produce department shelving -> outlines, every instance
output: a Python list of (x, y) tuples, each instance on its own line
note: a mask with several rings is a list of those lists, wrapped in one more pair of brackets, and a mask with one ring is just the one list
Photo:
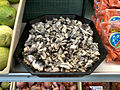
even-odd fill
[[(44, 82), (42, 81), (47, 82), (81, 82), (79, 81), (84, 82), (90, 81), (103, 82), (119, 82), (120, 80), (120, 65), (117, 65), (109, 64), (104, 61), (105, 62), (101, 63), (99, 67), (90, 75), (85, 76), (81, 77), (41, 77), (33, 76), (29, 73), (25, 69), (22, 65), (18, 64), (15, 64), (15, 66), (13, 66), (9, 74), (7, 75), (0, 75), (0, 82), (41, 82), (39, 81)], [(94, 10), (90, 9), (91, 7), (89, 3), (86, 3), (89, 5), (86, 5), (87, 7), (86, 13), (87, 11), (86, 17), (90, 19), (91, 15), (93, 11)], [(22, 24), (22, 26), (21, 33), (23, 29), (25, 25), (25, 24)]]
[(9, 75), (0, 76), (0, 81), (4, 82), (3, 81), (21, 82), (25, 81), (23, 82), (41, 82), (39, 81), (44, 82), (42, 81), (47, 82), (67, 82), (65, 81), (70, 82), (81, 82), (79, 81), (84, 82), (90, 81), (101, 82), (119, 82), (120, 80), (120, 66), (118, 65), (106, 64), (108, 63), (103, 62), (91, 75), (87, 75), (82, 77), (41, 77), (33, 76), (29, 73), (27, 71), (23, 66), (18, 64), (19, 65), (15, 65), (15, 66), (12, 70), (10, 74), (9, 72)]
[(34, 76), (30, 76), (29, 72), (28, 74), (27, 72), (25, 77), (25, 73), (19, 73), (15, 75), (15, 73), (10, 73), (9, 76), (6, 76), (0, 77), (0, 82), (120, 82), (120, 76), (113, 75), (111, 76), (112, 75), (108, 76), (107, 75), (105, 76), (101, 76), (93, 75), (82, 77), (68, 77), (67, 78), (65, 77), (60, 78), (62, 77), (56, 77), (50, 78), (52, 77), (45, 78), (47, 77), (40, 77), (42, 78)]

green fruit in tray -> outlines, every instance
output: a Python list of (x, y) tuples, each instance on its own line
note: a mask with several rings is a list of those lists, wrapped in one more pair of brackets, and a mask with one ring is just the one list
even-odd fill
[(1, 88), (0, 86), (0, 90), (4, 90)]
[(21, 0), (7, 0), (11, 3), (17, 3)]
[(10, 83), (8, 82), (3, 82), (2, 81), (1, 86), (3, 89), (8, 89), (10, 85)]
[(3, 46), (1, 47), (6, 46), (10, 46), (12, 37), (12, 34), (13, 30), (9, 27), (4, 25), (0, 25), (0, 47)]
[(9, 48), (5, 47), (0, 47), (0, 70), (3, 70), (7, 65), (9, 53)]
[(4, 6), (5, 5), (10, 6), (10, 3), (7, 1), (0, 1), (0, 6)]
[(6, 6), (0, 6), (0, 24), (5, 25), (12, 27), (14, 26), (15, 19), (16, 17), (16, 13), (17, 13), (16, 9), (12, 8), (14, 7)]

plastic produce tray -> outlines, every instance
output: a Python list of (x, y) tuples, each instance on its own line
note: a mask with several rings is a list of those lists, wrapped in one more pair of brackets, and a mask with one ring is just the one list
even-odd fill
[(16, 46), (17, 44), (18, 39), (19, 41), (19, 34), (21, 26), (23, 14), (25, 3), (26, 0), (19, 0), (21, 1), (17, 4), (12, 4), (13, 7), (17, 9), (17, 13), (15, 23), (14, 25), (12, 39), (10, 49), (8, 60), (7, 67), (2, 71), (0, 71), (0, 74), (8, 74), (10, 70), (11, 66), (12, 63), (13, 65), (12, 60), (13, 54)]
[(26, 3), (24, 17), (24, 19), (22, 20), (26, 21), (37, 17), (44, 14), (76, 14), (80, 16), (84, 16), (85, 13), (86, 3), (87, 0), (27, 0)]
[[(42, 75), (46, 76), (45, 75), (49, 76), (52, 75), (50, 76), (55, 75), (63, 75), (68, 76), (66, 75), (72, 76), (70, 75), (74, 76), (78, 75), (76, 76), (88, 75), (92, 73), (99, 65), (105, 58), (107, 53), (104, 47), (98, 34), (94, 25), (92, 21), (91, 21), (87, 19), (79, 17), (81, 16), (73, 15), (44, 15), (42, 16), (41, 16), (28, 22), (23, 32), (17, 47), (15, 52), (14, 57), (16, 59), (25, 66), (28, 71), (32, 73), (31, 74), (40, 76)], [(31, 24), (36, 23), (42, 21), (44, 22), (46, 19), (48, 20), (53, 18), (54, 17), (58, 18), (59, 17), (62, 16), (65, 18), (65, 17), (69, 17), (71, 19), (76, 19), (82, 21), (84, 23), (86, 23), (90, 25), (92, 30), (93, 30), (93, 41), (98, 43), (99, 49), (100, 55), (101, 53), (100, 58), (100, 60), (96, 62), (93, 66), (94, 67), (92, 67), (86, 72), (34, 72), (34, 69), (31, 67), (26, 65), (23, 61), (22, 51), (23, 51), (25, 41), (26, 41), (29, 35), (29, 31), (32, 27), (31, 28)]]

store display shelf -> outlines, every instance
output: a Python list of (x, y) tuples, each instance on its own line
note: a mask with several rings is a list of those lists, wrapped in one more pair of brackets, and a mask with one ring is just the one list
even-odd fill
[(110, 82), (120, 82), (120, 76), (116, 75), (108, 75), (110, 76), (106, 75), (98, 75), (100, 76), (96, 75), (90, 75), (82, 77), (41, 77), (33, 76), (29, 73), (10, 73), (9, 75), (5, 76), (0, 76), (0, 82), (11, 82), (9, 81), (14, 82), (35, 82), (33, 81), (38, 82), (44, 82), (42, 81), (47, 82), (92, 82), (90, 81), (95, 82), (107, 82), (105, 81)]
[[(42, 81), (41, 82), (43, 81), (46, 82), (44, 81), (49, 82), (66, 82), (64, 81), (69, 82), (80, 82), (78, 81), (84, 82), (85, 80), (85, 82), (89, 81), (102, 82), (116, 82), (120, 81), (120, 65), (116, 65), (108, 63), (107, 64), (104, 60), (91, 75), (87, 75), (82, 77), (39, 77), (31, 75), (32, 74), (28, 72), (24, 67), (24, 66), (21, 65), (17, 62), (16, 62), (11, 71), (8, 75), (0, 75), (0, 83), (1, 81), (4, 82), (2, 81), (9, 82), (34, 82), (34, 81), (38, 82)], [(25, 24), (26, 23), (22, 24), (22, 29), (23, 31), (23, 29), (25, 25)], [(22, 33), (22, 31), (20, 32)]]
[(1, 81), (10, 82), (8, 81), (13, 82), (35, 82), (33, 81), (40, 82), (44, 82), (42, 81), (46, 82), (44, 81), (49, 82), (66, 82), (64, 81), (69, 82), (81, 82), (79, 81), (84, 82), (90, 81), (97, 82), (119, 82), (120, 80), (120, 66), (118, 65), (109, 64), (104, 61), (104, 62), (100, 64), (100, 65), (91, 75), (87, 75), (82, 77), (42, 77), (34, 76), (27, 72), (23, 66), (18, 64), (16, 65), (15, 66), (8, 75), (4, 75), (0, 76), (0, 83)]
[[(19, 38), (19, 33), (21, 29), (21, 25), (23, 16), (24, 9), (26, 0), (20, 0), (19, 3), (15, 4), (11, 4), (13, 8), (14, 7), (17, 11), (16, 17), (15, 21), (13, 29), (12, 27), (13, 31), (12, 38), (10, 48), (8, 59), (6, 67), (1, 71), (0, 72), (0, 76), (2, 74), (3, 75), (8, 74), (10, 70), (13, 63), (12, 62), (12, 57), (15, 49), (14, 46), (15, 48), (18, 40), (19, 40), (18, 36)], [(15, 37), (16, 39), (17, 40), (14, 39)]]
[[(108, 63), (107, 64), (104, 60), (91, 75), (88, 75), (80, 77), (68, 77), (70, 76), (66, 77), (42, 77), (34, 76), (25, 69), (24, 66), (20, 65), (15, 59), (13, 63), (12, 61), (13, 65), (15, 61), (15, 65), (13, 66), (12, 64), (12, 68), (9, 74), (7, 75), (0, 75), (0, 82), (92, 82), (90, 81), (95, 82), (120, 82), (120, 65), (116, 65)], [(13, 44), (14, 46), (12, 47), (15, 47), (17, 43), (16, 42), (18, 42), (19, 37), (22, 32), (23, 28), (24, 30), (25, 23), (22, 24), (22, 29), (20, 30), (21, 25), (20, 24), (16, 24), (18, 25), (16, 29), (17, 31), (16, 35), (18, 38), (16, 39), (15, 37), (15, 41)], [(90, 5), (88, 4), (86, 12), (87, 12), (85, 16), (86, 18), (90, 19), (92, 14), (93, 14), (93, 10), (92, 10)], [(22, 16), (21, 17), (18, 21), (18, 23), (21, 23), (22, 17)], [(25, 3), (25, 0), (21, 0), (22, 1), (24, 1), (23, 7)], [(23, 12), (23, 11), (20, 12), (22, 12), (21, 15), (24, 13)], [(21, 7), (23, 8), (22, 5)]]

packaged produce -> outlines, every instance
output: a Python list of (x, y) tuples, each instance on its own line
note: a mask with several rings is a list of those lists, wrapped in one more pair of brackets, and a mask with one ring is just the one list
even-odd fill
[(97, 18), (96, 23), (95, 25), (98, 33), (101, 38), (102, 33), (101, 22), (103, 22), (103, 18), (105, 17), (101, 16), (100, 18)]
[(83, 82), (82, 85), (82, 90), (110, 90), (109, 87), (109, 83), (101, 82)]
[(109, 6), (112, 7), (120, 8), (120, 0), (109, 0)]
[(94, 6), (95, 10), (97, 8), (99, 8), (100, 2), (100, 0), (94, 0)]
[(12, 27), (14, 26), (15, 19), (16, 17), (16, 13), (17, 13), (16, 9), (12, 8), (14, 7), (6, 6), (7, 5), (3, 6), (0, 6), (0, 24), (5, 25)]
[(109, 4), (108, 0), (100, 0), (100, 8), (98, 12), (99, 13), (99, 17), (104, 17), (105, 11), (105, 9), (109, 9), (110, 7), (109, 8)]
[(77, 83), (71, 82), (15, 82), (17, 83), (16, 86), (17, 87), (16, 90), (22, 90), (20, 89), (25, 90), (78, 90)]
[(96, 19), (95, 15), (92, 15), (92, 18), (91, 18), (94, 24), (96, 24), (97, 17)]
[(0, 25), (0, 47), (3, 47), (8, 46), (6, 47), (10, 46), (12, 37), (12, 34), (13, 30), (9, 27), (5, 25)]
[(101, 30), (102, 32), (100, 25), (101, 22), (100, 19), (97, 19), (96, 22), (96, 28), (99, 35), (101, 38)]
[(110, 61), (113, 62), (113, 61), (118, 63), (118, 60), (120, 63), (120, 31), (119, 33), (120, 29), (120, 22), (118, 21), (113, 21), (109, 22), (102, 22), (102, 38), (104, 45), (106, 48), (109, 54), (107, 58), (106, 58), (109, 63)]
[(99, 9), (100, 5), (100, 1), (98, 0), (94, 0), (94, 9)]
[(108, 0), (100, 0), (100, 10), (110, 9), (109, 8), (109, 4)]
[(96, 20), (95, 19), (92, 15), (92, 19), (94, 23), (96, 21), (95, 25), (96, 25), (96, 28), (101, 38), (101, 30), (100, 26), (101, 22), (105, 19), (104, 18), (105, 9), (109, 7), (105, 4), (109, 2), (106, 0), (94, 0), (94, 4), (95, 14)]
[[(120, 19), (120, 14), (119, 3), (120, 1), (118, 0), (100, 0), (99, 10), (96, 3), (96, 0), (94, 0), (95, 15), (97, 19), (95, 24), (96, 26), (97, 31), (102, 39), (105, 47), (107, 49), (108, 53), (107, 57), (106, 58), (107, 62), (115, 63), (119, 64), (120, 60), (119, 47), (119, 29), (120, 25), (119, 25), (120, 23), (119, 22), (115, 22), (115, 21), (119, 21)], [(95, 21), (93, 16), (92, 15), (92, 19)], [(112, 38), (115, 37), (114, 39)]]
[(99, 13), (98, 13), (100, 9), (100, 1), (98, 0), (94, 0), (94, 4), (95, 14), (96, 17), (99, 17)]
[(105, 11), (104, 22), (111, 21), (120, 21), (120, 9), (106, 9)]
[(35, 71), (40, 72), (42, 71), (47, 72), (85, 72), (94, 65), (92, 64), (99, 60), (99, 56), (100, 56), (98, 44), (99, 43), (93, 42), (93, 31), (89, 25), (90, 24), (84, 24), (80, 21), (76, 20), (70, 20), (69, 18), (65, 18), (61, 17), (59, 18), (52, 18), (54, 19), (49, 21), (47, 20), (44, 24), (43, 22), (39, 22), (34, 24), (32, 24), (32, 28), (28, 31), (30, 32), (29, 36), (24, 45), (25, 46), (24, 49), (23, 53), (24, 61), (26, 64), (27, 65), (31, 65)]

